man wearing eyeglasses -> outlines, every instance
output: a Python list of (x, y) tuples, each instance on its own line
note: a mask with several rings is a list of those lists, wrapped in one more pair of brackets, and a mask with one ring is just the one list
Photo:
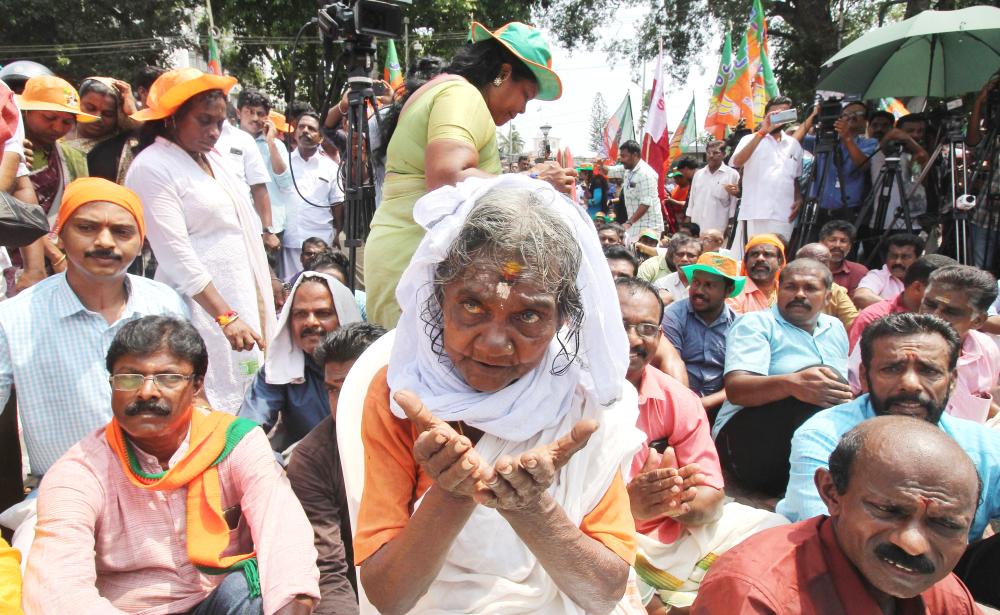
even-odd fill
[[(834, 217), (853, 220), (853, 216), (847, 210), (856, 211), (862, 205), (869, 187), (869, 175), (867, 168), (869, 158), (879, 147), (879, 140), (867, 137), (867, 108), (863, 102), (856, 101), (847, 103), (835, 125), (838, 138), (837, 148), (830, 155), (824, 155), (815, 170), (812, 186), (813, 196), (819, 188), (820, 178), (823, 177), (823, 193), (819, 198), (820, 207), (825, 210), (842, 210)], [(803, 139), (803, 148), (814, 153), (816, 149), (816, 137), (809, 135)], [(817, 112), (806, 120), (806, 130), (811, 127)]]
[(37, 532), (25, 575), (24, 609), (33, 615), (76, 613), (168, 612), (201, 615), (220, 613), (299, 615), (310, 613), (319, 595), (312, 530), (263, 433), (253, 422), (195, 404), (209, 364), (203, 339), (189, 322), (168, 316), (149, 316), (125, 324), (113, 339), (105, 362), (110, 375), (112, 420), (77, 443), (51, 467), (39, 490)]
[(627, 480), (632, 513), (635, 518), (639, 550), (635, 565), (644, 602), (650, 610), (664, 607), (688, 607), (693, 601), (706, 567), (719, 554), (755, 531), (787, 522), (781, 516), (733, 503), (724, 506), (723, 477), (718, 455), (711, 437), (707, 416), (699, 397), (682, 384), (649, 364), (663, 335), (660, 328), (664, 307), (657, 291), (649, 282), (636, 278), (618, 278), (616, 283), (623, 321), (630, 347), (626, 379), (638, 390), (639, 414), (637, 427), (646, 434), (646, 444), (633, 459)]

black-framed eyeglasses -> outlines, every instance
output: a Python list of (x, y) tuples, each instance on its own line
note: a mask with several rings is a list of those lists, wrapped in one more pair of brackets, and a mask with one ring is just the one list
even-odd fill
[(113, 374), (109, 379), (112, 388), (117, 391), (137, 391), (142, 387), (146, 380), (152, 379), (159, 390), (173, 390), (178, 389), (193, 378), (193, 374), (186, 375), (173, 373), (163, 373), (161, 374), (148, 375), (136, 374)]
[(643, 323), (633, 324), (623, 321), (623, 325), (625, 329), (626, 334), (633, 329), (640, 338), (645, 339), (654, 339), (659, 331), (659, 325), (651, 323)]

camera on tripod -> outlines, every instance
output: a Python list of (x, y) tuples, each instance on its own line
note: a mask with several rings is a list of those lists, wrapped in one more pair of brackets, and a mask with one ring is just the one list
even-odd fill
[(899, 140), (891, 140), (886, 142), (884, 146), (882, 146), (882, 150), (886, 159), (899, 159), (904, 151), (904, 142)]
[(843, 97), (829, 97), (824, 99), (819, 99), (819, 110), (816, 122), (816, 139), (820, 142), (836, 142), (838, 139), (838, 134), (835, 127), (835, 123), (839, 120), (842, 114), (843, 101)]
[(412, 0), (395, 0), (391, 2), (380, 0), (355, 0), (352, 5), (345, 0), (321, 4), (318, 17), (323, 36), (333, 42), (353, 41), (362, 38), (378, 37), (385, 38), (400, 38), (403, 34), (403, 21), (401, 4), (412, 4)]

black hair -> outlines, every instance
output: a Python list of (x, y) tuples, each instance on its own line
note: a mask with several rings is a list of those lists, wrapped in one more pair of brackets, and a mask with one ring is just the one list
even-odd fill
[(317, 364), (322, 365), (333, 362), (344, 362), (356, 360), (368, 347), (387, 332), (384, 328), (376, 324), (364, 322), (358, 322), (336, 328), (327, 334), (312, 354)]
[(140, 88), (144, 88), (148, 91), (157, 78), (167, 70), (156, 66), (146, 65), (137, 72), (133, 80), (133, 88), (137, 90)]
[(868, 116), (867, 121), (870, 123), (875, 119), (879, 117), (883, 117), (889, 120), (890, 126), (892, 126), (895, 122), (895, 116), (891, 113), (887, 111), (883, 110), (873, 110)]
[(847, 221), (834, 219), (824, 224), (821, 228), (819, 234), (819, 239), (822, 240), (830, 236), (835, 232), (841, 232), (847, 235), (852, 244), (855, 241), (857, 230), (853, 224)]
[(961, 341), (957, 332), (949, 323), (933, 315), (912, 313), (897, 313), (877, 319), (866, 327), (861, 337), (860, 344), (862, 363), (867, 370), (870, 366), (876, 342), (884, 338), (890, 338), (924, 334), (938, 334), (944, 339), (948, 346), (949, 352), (948, 363), (950, 371), (955, 369), (961, 348)]
[(314, 237), (309, 237), (302, 242), (301, 247), (304, 250), (307, 245), (314, 246), (320, 246), (324, 250), (329, 249), (329, 243), (323, 239), (318, 237), (312, 236)]
[(927, 123), (927, 117), (921, 113), (911, 113), (898, 118), (895, 122), (895, 127), (901, 128), (908, 123)]
[(790, 275), (805, 270), (819, 272), (822, 279), (827, 290), (832, 289), (833, 279), (832, 274), (829, 268), (821, 262), (815, 259), (809, 258), (796, 258), (788, 263), (779, 273), (779, 286), (785, 279), (786, 275)]
[(240, 93), (237, 100), (237, 108), (242, 109), (247, 106), (261, 107), (265, 108), (265, 112), (270, 112), (271, 108), (271, 103), (267, 96), (259, 90), (250, 88), (244, 88)]
[(690, 232), (686, 233), (693, 238), (699, 238), (701, 234), (701, 227), (697, 222), (682, 222), (677, 225), (678, 231), (683, 231), (683, 229), (687, 229)]
[(777, 96), (777, 97), (770, 99), (765, 105), (764, 113), (767, 114), (774, 106), (781, 105), (787, 105), (791, 107), (793, 106), (793, 102), (790, 98), (783, 96)]
[(620, 152), (628, 152), (637, 155), (641, 154), (641, 146), (637, 141), (633, 140), (628, 140), (621, 144), (619, 148)]
[(306, 101), (293, 100), (288, 106), (286, 110), (287, 121), (293, 125), (304, 112), (310, 111), (315, 113), (315, 109), (310, 102)]
[(917, 256), (919, 256), (923, 253), (924, 241), (915, 235), (907, 233), (901, 233), (899, 234), (892, 235), (888, 238), (887, 245), (891, 247), (895, 247), (899, 248), (909, 246), (913, 247)]
[(846, 493), (849, 483), (851, 470), (858, 453), (864, 445), (868, 431), (855, 427), (842, 436), (834, 450), (829, 457), (828, 466), (831, 478), (838, 493), (842, 495)]
[(968, 293), (970, 305), (978, 312), (986, 312), (996, 300), (998, 295), (997, 279), (990, 273), (976, 267), (959, 265), (957, 263), (939, 268), (930, 275), (929, 281), (936, 284), (962, 290)]
[(450, 63), (445, 72), (463, 77), (478, 89), (483, 89), (500, 75), (502, 64), (509, 64), (511, 68), (511, 75), (514, 80), (528, 80), (537, 83), (537, 79), (534, 74), (523, 61), (502, 44), (492, 38), (475, 43), (469, 43), (459, 50)]
[(321, 131), (323, 127), (323, 122), (318, 113), (312, 110), (306, 110), (301, 113), (297, 116), (295, 120), (296, 126), (300, 123), (302, 118), (306, 117), (310, 117), (315, 119), (317, 123), (317, 126)]
[(698, 162), (692, 158), (685, 156), (678, 160), (674, 167), (676, 169), (698, 169), (700, 166)]
[(106, 365), (108, 372), (113, 373), (114, 367), (121, 358), (128, 355), (147, 356), (165, 348), (177, 358), (191, 364), (193, 368), (193, 375), (202, 379), (207, 372), (208, 362), (208, 353), (203, 339), (191, 323), (186, 320), (171, 316), (155, 315), (140, 318), (125, 324), (117, 333), (112, 341), (106, 357)]
[(631, 251), (620, 244), (611, 244), (603, 247), (603, 251), (604, 255), (607, 260), (625, 260), (632, 264), (635, 272), (633, 276), (637, 275), (639, 264), (638, 259)]
[(342, 274), (345, 281), (349, 279), (349, 260), (343, 253), (335, 251), (327, 248), (309, 260), (310, 269), (314, 271), (319, 271), (332, 269), (336, 269)]
[(622, 225), (612, 222), (610, 223), (606, 223), (601, 225), (597, 230), (598, 233), (605, 230), (611, 230), (617, 233), (620, 238), (624, 239), (626, 233), (624, 228)]
[(659, 306), (659, 317), (658, 322), (662, 322), (665, 309), (665, 305), (657, 289), (649, 281), (635, 277), (632, 278), (620, 276), (615, 279), (616, 288), (625, 288), (633, 295), (643, 291), (651, 293), (656, 300)]
[(932, 273), (941, 268), (957, 264), (957, 261), (944, 255), (938, 254), (932, 254), (921, 257), (912, 263), (908, 269), (903, 279), (904, 287), (908, 287), (915, 282), (920, 282), (926, 285), (930, 278)]
[[(174, 122), (190, 113), (193, 107), (198, 104), (221, 100), (226, 101), (226, 94), (220, 88), (201, 92), (193, 96), (180, 105), (172, 115), (162, 119), (146, 121), (141, 128), (139, 136), (139, 143), (136, 149), (136, 153), (143, 150), (154, 142), (157, 137), (170, 138), (166, 120), (172, 118)], [(227, 104), (227, 115), (228, 113), (228, 102)]]
[(529, 156), (525, 154), (520, 154), (518, 157), (518, 162), (523, 161), (521, 160), (527, 161), (529, 160)]

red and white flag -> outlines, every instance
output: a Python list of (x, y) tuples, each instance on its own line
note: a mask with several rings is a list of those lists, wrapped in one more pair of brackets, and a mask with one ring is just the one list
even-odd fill
[(651, 98), (644, 129), (642, 148), (642, 158), (659, 174), (658, 191), (661, 203), (666, 196), (665, 185), (665, 177), (669, 163), (670, 134), (668, 128), (666, 108), (666, 95), (664, 86), (663, 59), (662, 42), (655, 71)]

